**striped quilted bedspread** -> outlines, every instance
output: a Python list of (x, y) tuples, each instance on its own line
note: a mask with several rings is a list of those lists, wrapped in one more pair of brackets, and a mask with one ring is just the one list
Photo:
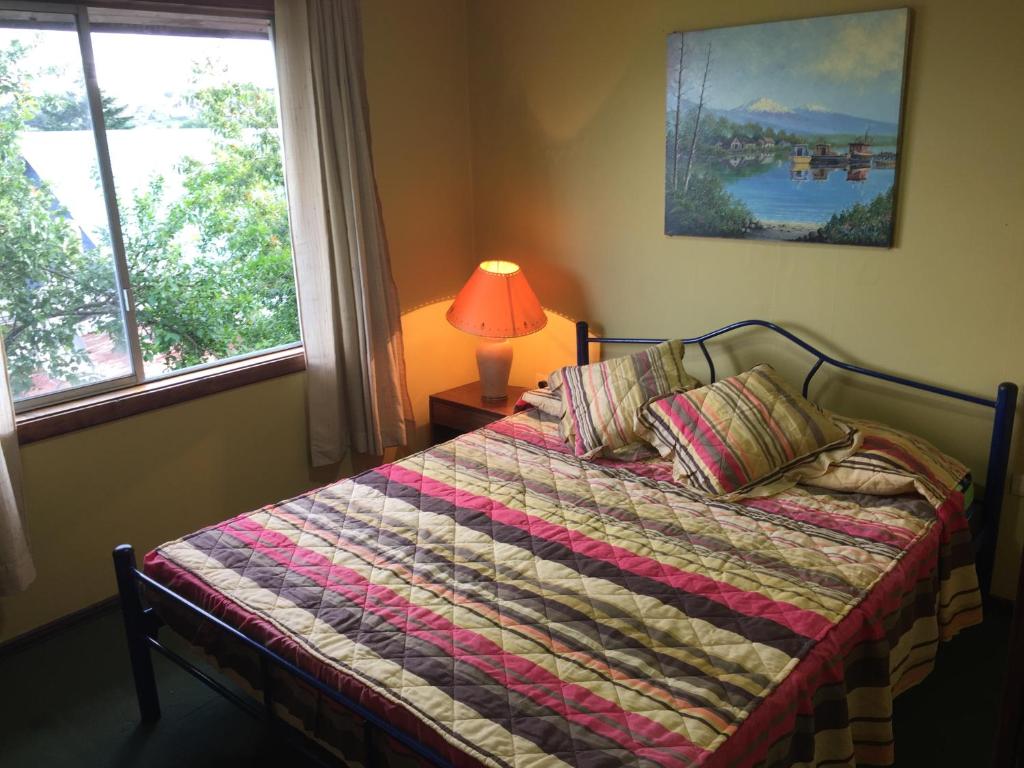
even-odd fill
[(146, 571), (384, 715), (461, 766), (644, 766), (886, 764), (893, 762), (892, 696), (928, 674), (938, 642), (980, 619), (980, 605), (960, 487), (936, 507), (917, 496), (881, 497), (797, 487), (778, 496), (726, 504), (671, 482), (671, 465), (661, 460), (631, 463), (577, 459), (560, 443), (555, 420), (531, 410), (399, 461), (276, 505), (256, 510), (159, 547), (146, 557)]

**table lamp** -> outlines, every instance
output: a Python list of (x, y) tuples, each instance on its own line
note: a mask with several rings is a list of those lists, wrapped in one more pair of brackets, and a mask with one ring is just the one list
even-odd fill
[(529, 285), (518, 264), (500, 260), (489, 260), (480, 264), (457, 295), (447, 314), (447, 321), (456, 328), (482, 338), (477, 348), (476, 355), (483, 396), (484, 400), (501, 400), (506, 398), (513, 353), (509, 338), (529, 335), (545, 327), (547, 318), (535, 294)]

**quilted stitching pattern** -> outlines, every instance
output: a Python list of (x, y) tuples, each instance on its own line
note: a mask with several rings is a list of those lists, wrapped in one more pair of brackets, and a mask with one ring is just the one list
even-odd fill
[(700, 386), (700, 382), (688, 374), (683, 367), (684, 345), (680, 339), (656, 345), (628, 357), (620, 357), (589, 365), (565, 367), (551, 374), (550, 381), (553, 390), (560, 392), (564, 406), (561, 426), (563, 438), (573, 443), (575, 453), (582, 457), (604, 456), (625, 459), (651, 453), (637, 435), (636, 414), (647, 399)]
[(542, 412), (556, 417), (561, 418), (564, 413), (564, 406), (561, 395), (548, 388), (534, 389), (524, 392), (521, 397), (521, 401), (536, 408)]
[(760, 365), (748, 371), (691, 391), (651, 400), (640, 411), (641, 434), (659, 449), (662, 456), (674, 456), (676, 479), (716, 495), (769, 495), (795, 483), (797, 467), (805, 479), (822, 474), (830, 464), (852, 454), (860, 440), (854, 428), (843, 426), (792, 389), (769, 365)]
[(720, 502), (666, 480), (664, 462), (597, 463), (577, 458), (561, 443), (555, 418), (530, 410), (478, 432), (275, 506), (257, 510), (162, 546), (156, 553), (263, 622), (292, 637), (315, 664), (376, 691), (482, 764), (493, 766), (679, 766), (705, 763), (799, 662), (936, 523), (935, 511), (921, 500), (862, 507), (851, 499), (794, 489), (783, 496), (737, 504)]
[(968, 468), (957, 460), (943, 453), (924, 439), (870, 420), (842, 418), (842, 421), (861, 435), (861, 445), (853, 454), (834, 465), (825, 474), (807, 479), (808, 483), (819, 487), (842, 490), (855, 490), (875, 495), (897, 495), (917, 492), (936, 506), (941, 505), (949, 490), (970, 474)]

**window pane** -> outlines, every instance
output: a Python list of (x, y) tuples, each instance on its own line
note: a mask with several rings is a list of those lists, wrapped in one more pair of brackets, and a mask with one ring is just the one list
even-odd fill
[(77, 37), (72, 17), (46, 13), (45, 28), (34, 28), (9, 16), (0, 18), (0, 327), (4, 335), (13, 392), (16, 401), (132, 374), (115, 270)]
[(150, 376), (299, 341), (299, 332), (277, 114), (276, 77), (272, 46), (268, 39), (152, 34), (136, 30), (129, 32), (94, 32), (92, 36), (99, 82), (104, 94), (109, 144), (146, 372)]

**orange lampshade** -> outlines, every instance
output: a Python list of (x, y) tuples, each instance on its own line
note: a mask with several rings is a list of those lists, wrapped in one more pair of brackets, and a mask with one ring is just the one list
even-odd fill
[(478, 336), (501, 339), (528, 335), (541, 330), (547, 324), (547, 318), (537, 298), (518, 265), (507, 261), (484, 261), (475, 270), (458, 294), (447, 313), (449, 323), (461, 330)]

